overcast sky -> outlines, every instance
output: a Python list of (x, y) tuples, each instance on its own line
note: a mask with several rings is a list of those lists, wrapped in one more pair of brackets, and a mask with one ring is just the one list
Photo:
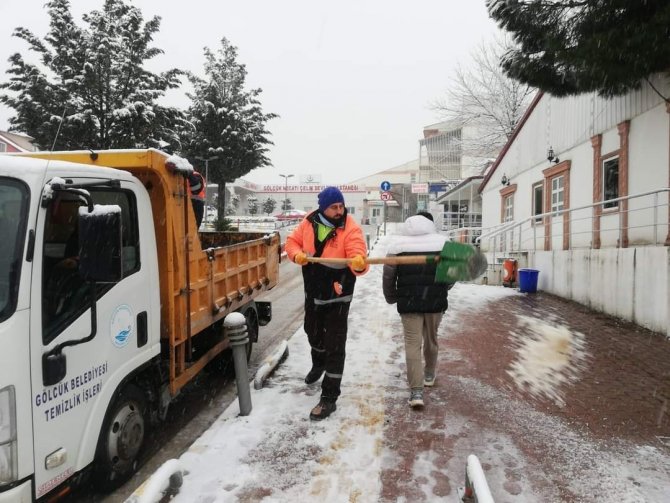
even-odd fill
[[(342, 0), (338, 2), (316, 2), (312, 0), (257, 0), (252, 2), (193, 0), (132, 0), (143, 12), (145, 20), (155, 15), (162, 16), (161, 29), (153, 44), (166, 52), (152, 61), (151, 70), (161, 71), (174, 67), (202, 74), (203, 47), (218, 49), (220, 39), (225, 36), (239, 49), (239, 62), (246, 64), (248, 86), (263, 88), (262, 101), (266, 112), (278, 113), (281, 117), (268, 123), (275, 144), (269, 154), (274, 168), (255, 171), (244, 177), (254, 182), (284, 182), (277, 174), (322, 174), (324, 183), (344, 183), (418, 158), (418, 141), (424, 126), (441, 121), (428, 105), (445, 91), (456, 62), (467, 66), (469, 53), (495, 33), (495, 24), (488, 18), (484, 0), (427, 0), (412, 3), (396, 0)], [(48, 27), (45, 0), (23, 0), (18, 3), (2, 0), (0, 4), (0, 80), (6, 80), (7, 58), (16, 51), (26, 51), (26, 44), (10, 35), (15, 27), (24, 26), (42, 39)], [(102, 7), (103, 0), (71, 0), (73, 14), (80, 25), (81, 14)], [(168, 103), (185, 108), (187, 101), (182, 91), (169, 94)], [(0, 106), (0, 129), (6, 130), (11, 110)]]

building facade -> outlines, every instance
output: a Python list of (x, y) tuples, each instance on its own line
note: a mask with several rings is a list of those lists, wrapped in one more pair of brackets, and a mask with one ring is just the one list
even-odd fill
[(32, 138), (28, 136), (20, 134), (0, 131), (0, 153), (25, 152), (36, 151), (35, 147), (32, 143)]
[(517, 256), (521, 262), (539, 270), (540, 288), (639, 323), (654, 330), (670, 333), (669, 259), (668, 248), (670, 244), (668, 190), (670, 183), (670, 106), (653, 88), (665, 96), (670, 95), (670, 84), (665, 76), (657, 76), (628, 94), (610, 99), (603, 98), (594, 93), (562, 98), (538, 93), (514, 134), (497, 159), (481, 185), (483, 224), (481, 246), (495, 263), (507, 256)]

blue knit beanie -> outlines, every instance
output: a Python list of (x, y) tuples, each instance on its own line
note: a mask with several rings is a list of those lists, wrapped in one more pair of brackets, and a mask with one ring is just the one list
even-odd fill
[(337, 203), (344, 203), (344, 199), (343, 195), (339, 189), (332, 186), (330, 186), (323, 189), (318, 195), (319, 210), (322, 214), (330, 205)]

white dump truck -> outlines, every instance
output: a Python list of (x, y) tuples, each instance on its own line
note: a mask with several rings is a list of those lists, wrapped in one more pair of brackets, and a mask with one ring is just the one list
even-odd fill
[(164, 417), (172, 398), (211, 361), (230, 346), (222, 327), (225, 315), (237, 311), (245, 315), (251, 342), (257, 338), (259, 327), (271, 320), (270, 304), (256, 301), (257, 296), (277, 284), (280, 245), (278, 233), (198, 233), (185, 177), (191, 166), (183, 160), (152, 150), (41, 152), (0, 156), (0, 443), (0, 503), (13, 503), (66, 496), (78, 481), (91, 477), (99, 487), (114, 488), (134, 473), (148, 429)]

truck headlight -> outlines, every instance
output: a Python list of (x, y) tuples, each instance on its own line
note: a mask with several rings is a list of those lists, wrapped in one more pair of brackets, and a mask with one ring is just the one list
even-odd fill
[(15, 393), (14, 386), (9, 386), (0, 390), (0, 485), (4, 485), (13, 482), (17, 480), (17, 448), (16, 425), (16, 412)]

